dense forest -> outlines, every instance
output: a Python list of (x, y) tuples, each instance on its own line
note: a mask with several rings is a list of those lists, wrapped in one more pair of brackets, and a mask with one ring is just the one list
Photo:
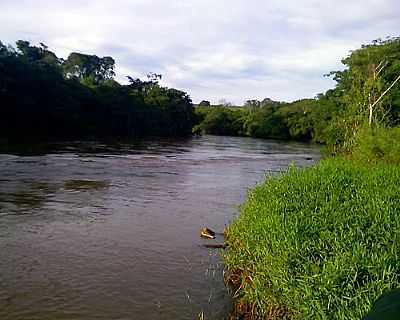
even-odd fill
[(227, 105), (212, 106), (205, 100), (196, 107), (197, 126), (193, 129), (197, 132), (226, 135), (235, 135), (256, 137), (310, 141), (327, 144), (335, 149), (342, 147), (349, 149), (353, 143), (357, 133), (364, 127), (393, 127), (399, 124), (400, 116), (400, 86), (396, 85), (400, 72), (400, 38), (390, 38), (385, 40), (377, 40), (372, 43), (350, 53), (342, 62), (346, 68), (342, 71), (335, 71), (325, 75), (332, 77), (337, 83), (336, 87), (314, 98), (298, 100), (290, 103), (273, 101), (267, 98), (262, 101), (252, 100), (247, 101), (243, 107), (234, 107)]
[(191, 134), (194, 118), (193, 106), (190, 97), (185, 92), (160, 86), (161, 75), (150, 73), (146, 82), (129, 76), (129, 84), (123, 85), (114, 80), (115, 60), (111, 57), (101, 57), (74, 52), (65, 60), (58, 57), (43, 44), (32, 46), (28, 41), (16, 41), (16, 48), (0, 43), (0, 140), (6, 141), (25, 140), (103, 139), (112, 137), (125, 138), (145, 136), (178, 136)]

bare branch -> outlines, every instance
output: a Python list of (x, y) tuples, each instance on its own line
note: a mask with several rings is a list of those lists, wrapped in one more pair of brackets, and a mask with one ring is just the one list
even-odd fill
[(372, 104), (371, 109), (375, 107), (376, 104), (380, 102), (380, 101), (391, 89), (400, 79), (400, 74), (389, 87), (385, 92), (383, 92), (381, 96)]
[[(383, 69), (387, 66), (388, 62), (387, 60), (382, 60), (382, 61), (375, 70), (376, 74), (374, 75), (378, 76), (383, 70)], [(383, 62), (385, 63), (382, 63)]]

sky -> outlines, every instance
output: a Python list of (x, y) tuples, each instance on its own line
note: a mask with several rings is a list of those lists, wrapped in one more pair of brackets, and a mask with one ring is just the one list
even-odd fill
[(60, 57), (66, 58), (70, 52), (79, 52), (101, 56), (112, 56), (116, 61), (117, 81), (124, 82), (127, 75), (144, 79), (147, 73), (152, 72), (163, 74), (162, 85), (187, 91), (195, 103), (205, 99), (217, 104), (222, 99), (240, 105), (246, 100), (269, 98), (282, 101), (289, 101), (315, 96), (334, 86), (334, 82), (323, 75), (343, 68), (340, 61), (353, 50), (376, 39), (400, 35), (400, 0), (187, 0), (13, 0), (0, 0), (0, 41), (13, 45), (17, 39), (27, 40), (36, 45), (43, 42)]

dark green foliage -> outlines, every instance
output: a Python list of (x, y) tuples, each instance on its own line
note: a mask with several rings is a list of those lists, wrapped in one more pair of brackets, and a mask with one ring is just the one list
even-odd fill
[(244, 107), (240, 108), (214, 107), (204, 107), (199, 105), (196, 109), (197, 125), (195, 130), (211, 134), (234, 135), (248, 136), (260, 138), (283, 139), (287, 139), (305, 141), (313, 141), (323, 143), (327, 142), (328, 138), (328, 132), (327, 128), (334, 114), (337, 110), (337, 104), (322, 94), (318, 99), (305, 99), (289, 103), (278, 102), (268, 99), (262, 101), (254, 100), (247, 101)]
[(57, 57), (53, 52), (49, 51), (47, 46), (41, 43), (39, 47), (31, 46), (29, 42), (20, 40), (16, 42), (16, 44), (20, 57), (27, 62), (32, 63), (40, 63), (54, 66), (58, 66), (62, 64), (62, 60)]
[(114, 71), (115, 62), (113, 58), (109, 57), (105, 57), (101, 58), (95, 55), (89, 55), (78, 53), (71, 53), (68, 58), (63, 65), (64, 73), (67, 78), (75, 78), (79, 80), (88, 84), (96, 85), (113, 78), (115, 74)]
[(113, 79), (114, 73), (114, 60), (110, 57), (100, 58), (96, 56), (72, 53), (66, 62), (60, 59), (43, 44), (39, 47), (31, 46), (27, 41), (17, 41), (17, 51), (0, 43), (0, 140), (53, 139), (77, 139), (123, 137), (127, 138), (148, 135), (176, 136), (191, 134), (194, 118), (193, 106), (190, 97), (184, 92), (175, 89), (163, 88), (156, 82), (161, 76), (153, 74), (149, 81), (134, 80), (128, 85), (121, 85)]
[(302, 319), (361, 319), (370, 309), (373, 303), (382, 293), (400, 286), (400, 217), (398, 213), (400, 198), (398, 183), (400, 179), (400, 170), (398, 166), (381, 165), (373, 167), (337, 158), (322, 161), (314, 168), (302, 170), (291, 168), (286, 174), (272, 178), (252, 191), (241, 211), (241, 215), (229, 228), (229, 250), (225, 257), (225, 265), (232, 270), (242, 270), (242, 274), (250, 276), (242, 282), (243, 289), (239, 292), (245, 300), (255, 305), (260, 315), (269, 313), (274, 308), (280, 307), (289, 310), (292, 317)]
[(279, 104), (268, 104), (264, 105), (260, 104), (258, 108), (254, 102), (249, 106), (248, 105), (247, 115), (244, 126), (244, 131), (247, 135), (259, 138), (265, 138), (288, 139), (289, 135), (288, 129), (281, 114), (277, 112), (279, 108)]
[(243, 121), (242, 114), (240, 110), (233, 110), (227, 107), (213, 107), (201, 108), (201, 107), (197, 109), (197, 117), (198, 121), (201, 121), (200, 124), (194, 127), (194, 132), (204, 132), (209, 134), (222, 135), (230, 135), (232, 136), (241, 135), (241, 131), (243, 127)]

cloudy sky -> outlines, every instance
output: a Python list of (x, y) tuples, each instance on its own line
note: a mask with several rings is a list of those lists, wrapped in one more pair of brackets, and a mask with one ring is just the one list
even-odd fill
[(267, 97), (277, 100), (289, 101), (305, 97), (311, 97), (333, 86), (333, 81), (322, 76), (327, 72), (341, 68), (340, 60), (351, 50), (374, 39), (400, 35), (400, 0), (189, 0), (0, 0), (0, 40), (6, 43), (13, 43), (20, 38), (36, 44), (43, 41), (59, 56), (64, 58), (72, 51), (112, 56), (116, 59), (118, 79), (124, 81), (125, 76), (144, 77), (149, 71), (163, 74), (163, 84), (187, 91), (195, 102), (205, 99), (214, 102), (224, 99), (239, 104), (248, 99), (261, 99)]

